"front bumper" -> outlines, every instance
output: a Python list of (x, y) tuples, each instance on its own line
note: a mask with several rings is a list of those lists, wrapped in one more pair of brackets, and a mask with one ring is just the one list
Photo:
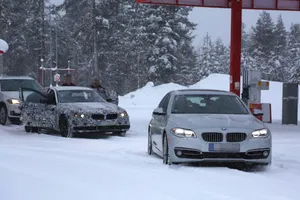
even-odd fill
[(130, 122), (128, 117), (124, 117), (126, 118), (118, 118), (114, 120), (96, 120), (89, 118), (82, 119), (76, 118), (78, 119), (73, 119), (72, 124), (72, 128), (74, 133), (98, 133), (117, 132), (125, 132), (129, 130), (130, 128)]
[(14, 118), (19, 119), (21, 116), (21, 110), (19, 108), (19, 104), (11, 104), (7, 103), (6, 105), (7, 107), (8, 117), (10, 118)]
[[(239, 142), (240, 146), (240, 150), (235, 152), (225, 151), (210, 151), (209, 146), (210, 142), (206, 142), (200, 138), (179, 138), (171, 134), (168, 134), (169, 146), (169, 154), (171, 162), (177, 163), (186, 162), (236, 162), (249, 163), (266, 164), (270, 164), (272, 160), (272, 150), (271, 137), (265, 138), (256, 139), (252, 138), (247, 138), (244, 142)], [(223, 143), (229, 143), (225, 142), (220, 142)]]
[(130, 129), (130, 125), (111, 125), (109, 126), (77, 126), (73, 127), (73, 131), (76, 133), (100, 133), (117, 132), (125, 132), (129, 130)]

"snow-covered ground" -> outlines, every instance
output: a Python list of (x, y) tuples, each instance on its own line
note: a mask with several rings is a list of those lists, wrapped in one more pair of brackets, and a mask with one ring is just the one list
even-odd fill
[[(154, 156), (147, 156), (147, 125), (150, 119), (151, 112), (156, 106), (163, 95), (170, 90), (181, 88), (181, 86), (170, 84), (153, 88), (150, 83), (143, 88), (121, 98), (121, 105), (128, 110), (131, 118), (132, 127), (127, 136), (123, 138), (119, 137), (111, 137), (96, 139), (77, 138), (73, 139), (64, 138), (55, 135), (35, 134), (26, 134), (21, 126), (0, 127), (0, 199), (7, 200), (74, 200), (81, 199), (97, 200), (101, 199), (110, 200), (146, 200), (150, 199), (169, 200), (197, 199), (210, 200), (246, 200), (250, 199), (269, 200), (299, 200), (298, 194), (300, 177), (300, 131), (299, 126), (281, 126), (279, 120), (267, 126), (273, 131), (273, 161), (272, 166), (261, 172), (245, 172), (224, 167), (164, 166), (161, 159)], [(275, 104), (273, 110), (275, 119), (280, 119), (281, 113), (279, 109), (281, 96), (280, 83), (271, 83), (271, 90), (266, 92), (263, 96), (263, 101)], [(213, 75), (191, 87), (228, 89), (228, 76), (220, 75)]]

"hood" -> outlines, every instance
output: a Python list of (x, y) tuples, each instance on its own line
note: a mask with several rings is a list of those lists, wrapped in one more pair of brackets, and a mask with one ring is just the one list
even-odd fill
[(183, 128), (187, 127), (192, 129), (205, 128), (235, 128), (254, 129), (258, 129), (265, 128), (264, 124), (252, 115), (242, 115), (212, 114), (190, 114), (186, 115), (186, 114), (182, 115), (178, 114), (173, 114), (171, 117), (171, 121), (177, 125), (179, 127), (183, 127)]
[(117, 113), (122, 112), (125, 110), (121, 108), (114, 104), (105, 102), (101, 103), (97, 102), (88, 102), (86, 103), (65, 103), (59, 104), (60, 109), (72, 111), (76, 112), (93, 113), (109, 113), (113, 112)]

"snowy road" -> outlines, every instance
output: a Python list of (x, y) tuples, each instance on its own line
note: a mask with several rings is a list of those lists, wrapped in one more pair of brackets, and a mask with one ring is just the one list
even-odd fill
[(96, 139), (68, 139), (53, 135), (26, 134), (20, 126), (1, 127), (0, 132), (0, 189), (1, 199), (10, 200), (75, 200), (79, 199), (134, 200), (162, 199), (167, 200), (200, 199), (207, 200), (245, 200), (249, 199), (270, 200), (298, 200), (300, 176), (300, 134), (299, 127), (295, 126), (284, 127), (274, 124), (269, 126), (273, 132), (273, 165), (264, 172), (250, 173), (222, 167), (210, 167), (164, 166), (161, 160), (154, 156), (147, 156), (147, 129), (148, 117), (140, 118), (143, 114), (148, 115), (144, 110), (130, 110), (137, 118), (132, 118), (132, 129), (125, 138), (115, 137)]

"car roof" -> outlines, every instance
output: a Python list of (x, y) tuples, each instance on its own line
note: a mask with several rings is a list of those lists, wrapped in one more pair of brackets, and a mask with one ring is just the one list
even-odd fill
[(177, 90), (173, 91), (176, 95), (185, 94), (210, 94), (227, 95), (235, 95), (235, 94), (229, 91), (222, 90), (210, 89), (180, 89), (182, 90)]
[(92, 88), (79, 86), (52, 86), (54, 87), (50, 87), (48, 88), (55, 89), (57, 91), (63, 91), (78, 90), (93, 90)]
[(34, 80), (32, 77), (26, 76), (0, 76), (0, 80)]

